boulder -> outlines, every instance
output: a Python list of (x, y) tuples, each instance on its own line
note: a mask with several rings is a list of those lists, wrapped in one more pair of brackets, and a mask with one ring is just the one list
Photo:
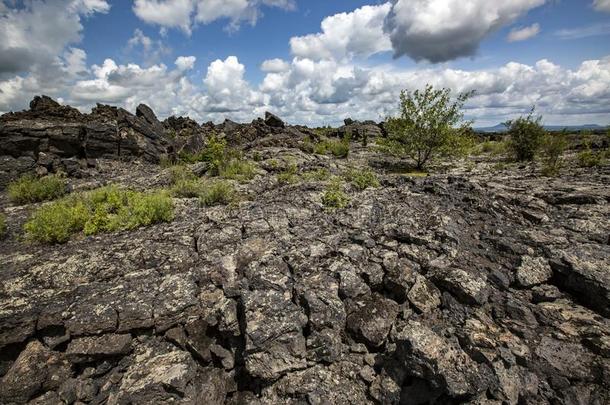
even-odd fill
[(523, 256), (521, 259), (521, 263), (516, 271), (516, 280), (520, 287), (532, 287), (532, 286), (544, 283), (551, 278), (553, 272), (546, 259), (539, 257)]
[(384, 343), (386, 338), (399, 311), (399, 306), (395, 301), (385, 298), (378, 294), (374, 294), (361, 300), (353, 301), (348, 308), (347, 329), (354, 334), (355, 337), (371, 347), (379, 347)]
[(285, 123), (277, 116), (269, 112), (265, 112), (265, 121), (264, 119), (265, 124), (271, 127), (279, 128), (283, 128), (285, 127)]

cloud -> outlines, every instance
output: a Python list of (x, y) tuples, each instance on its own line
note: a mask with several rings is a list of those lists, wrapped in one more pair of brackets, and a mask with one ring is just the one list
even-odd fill
[(279, 73), (285, 71), (289, 69), (290, 65), (289, 63), (281, 59), (276, 58), (276, 59), (265, 60), (260, 67), (263, 72), (274, 73)]
[(530, 26), (519, 28), (513, 28), (509, 33), (507, 37), (508, 42), (514, 42), (523, 41), (534, 37), (540, 33), (540, 24), (536, 23)]
[(398, 0), (394, 2), (385, 22), (385, 31), (390, 35), (395, 57), (406, 55), (417, 61), (425, 60), (435, 63), (449, 61), (457, 58), (475, 55), (482, 40), (492, 32), (515, 21), (518, 17), (532, 9), (544, 4), (546, 0), (521, 0), (503, 1), (473, 0)]
[(171, 54), (172, 49), (161, 40), (154, 40), (147, 36), (139, 29), (135, 29), (132, 37), (128, 41), (125, 50), (127, 54), (132, 55), (136, 52), (139, 52), (139, 56), (144, 60), (147, 65), (151, 65), (160, 61), (163, 57)]
[(342, 13), (327, 17), (321, 23), (322, 33), (290, 38), (291, 53), (297, 57), (314, 59), (337, 58), (360, 56), (367, 57), (373, 54), (391, 50), (391, 44), (388, 36), (383, 33), (383, 22), (391, 8), (390, 3), (375, 6), (365, 6), (348, 13)]
[(610, 12), (610, 0), (594, 0), (593, 2), (593, 6), (596, 10), (604, 12)]
[(566, 40), (570, 40), (586, 38), (590, 37), (599, 36), (610, 35), (610, 23), (599, 23), (592, 25), (570, 29), (563, 29), (555, 32), (555, 35), (561, 39)]
[(109, 4), (102, 0), (35, 0), (24, 2), (23, 7), (11, 7), (2, 2), (4, 9), (0, 15), (0, 79), (9, 75), (31, 70), (33, 66), (52, 64), (57, 55), (61, 54), (67, 45), (80, 42), (82, 27), (81, 19), (96, 13), (106, 13), (110, 8)]
[(164, 28), (177, 28), (190, 35), (196, 23), (208, 24), (219, 19), (229, 19), (227, 29), (231, 31), (237, 30), (242, 22), (246, 22), (254, 26), (261, 15), (261, 6), (276, 7), (291, 11), (296, 7), (294, 0), (134, 0), (133, 10), (137, 17), (148, 23), (158, 25)]
[(175, 65), (177, 66), (179, 70), (184, 71), (188, 70), (193, 69), (194, 65), (196, 61), (196, 57), (194, 56), (179, 56), (175, 61)]

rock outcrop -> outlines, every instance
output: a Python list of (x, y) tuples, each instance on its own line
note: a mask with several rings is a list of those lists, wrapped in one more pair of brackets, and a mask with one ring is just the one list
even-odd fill
[(77, 110), (68, 106), (62, 106), (47, 96), (36, 96), (30, 104), (30, 110), (21, 112), (6, 114), (0, 117), (0, 188), (11, 179), (25, 172), (37, 170), (40, 174), (62, 170), (72, 174), (91, 165), (96, 158), (112, 158), (119, 159), (139, 158), (152, 162), (157, 162), (173, 150), (165, 135), (165, 130), (150, 108), (141, 104), (134, 115), (121, 108), (99, 105), (89, 114), (82, 114)]

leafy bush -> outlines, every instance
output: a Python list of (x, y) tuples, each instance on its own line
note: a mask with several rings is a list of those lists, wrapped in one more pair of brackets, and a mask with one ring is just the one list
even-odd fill
[(171, 179), (172, 184), (175, 184), (181, 181), (194, 180), (198, 178), (187, 166), (181, 165), (178, 165), (170, 167), (169, 171)]
[(554, 176), (558, 174), (561, 167), (561, 157), (565, 151), (568, 145), (567, 134), (565, 131), (558, 134), (546, 134), (542, 142), (543, 162), (542, 173), (548, 176)]
[(0, 213), (0, 239), (2, 239), (5, 235), (7, 231), (6, 218), (4, 214)]
[[(401, 157), (409, 157), (415, 160), (418, 170), (422, 169), (429, 159), (438, 154), (446, 155), (463, 151), (461, 145), (467, 143), (465, 138), (469, 135), (470, 122), (463, 122), (463, 115), (461, 111), (466, 101), (472, 96), (472, 92), (459, 94), (456, 100), (452, 102), (450, 89), (443, 89), (437, 90), (428, 84), (423, 91), (417, 90), (413, 92), (402, 90), (400, 97), (400, 116), (388, 118), (386, 124), (388, 136), (379, 140), (379, 145), (384, 152)], [(455, 145), (460, 145), (459, 150), (455, 150)]]
[(219, 176), (229, 179), (241, 181), (245, 181), (250, 180), (255, 177), (256, 173), (256, 166), (251, 162), (243, 160), (238, 158), (230, 159), (224, 166), (223, 164), (220, 168)]
[(340, 179), (336, 178), (331, 181), (328, 185), (322, 197), (322, 202), (324, 206), (331, 209), (344, 208), (348, 205), (350, 200), (343, 190), (343, 186)]
[(26, 175), (9, 184), (8, 189), (9, 199), (14, 203), (21, 204), (38, 202), (56, 199), (67, 193), (66, 181), (57, 175), (52, 175), (40, 178), (30, 175)]
[(505, 124), (508, 128), (508, 133), (509, 137), (508, 146), (509, 150), (513, 153), (515, 159), (519, 161), (530, 161), (534, 159), (541, 146), (546, 133), (541, 123), (542, 116), (534, 116), (534, 108), (532, 111), (525, 117), (519, 117), (518, 119), (506, 122)]
[(172, 196), (179, 198), (193, 198), (198, 197), (201, 195), (203, 188), (202, 183), (197, 179), (192, 180), (181, 180), (177, 182), (170, 188), (170, 192)]
[(235, 195), (235, 191), (231, 183), (221, 180), (216, 180), (205, 184), (201, 194), (200, 195), (200, 203), (205, 206), (210, 206), (223, 204), (227, 204), (233, 201)]
[(376, 173), (369, 168), (363, 169), (357, 169), (353, 168), (348, 170), (344, 174), (344, 178), (348, 181), (358, 190), (362, 191), (369, 187), (373, 187), (374, 188), (379, 187), (380, 184)]
[(162, 191), (146, 193), (120, 189), (115, 186), (108, 186), (96, 190), (64, 198), (40, 207), (27, 222), (24, 227), (27, 239), (49, 243), (62, 243), (67, 241), (72, 234), (82, 231), (87, 235), (122, 230), (128, 230), (161, 222), (169, 222), (174, 218), (173, 203), (170, 196)]

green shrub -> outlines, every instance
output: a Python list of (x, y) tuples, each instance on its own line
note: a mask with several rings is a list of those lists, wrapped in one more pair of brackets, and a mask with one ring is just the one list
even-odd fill
[(542, 174), (549, 176), (554, 176), (558, 174), (561, 167), (561, 158), (568, 145), (567, 134), (565, 131), (557, 134), (546, 134), (542, 143), (542, 155), (543, 159), (542, 164)]
[(0, 239), (1, 239), (5, 236), (7, 231), (6, 218), (4, 214), (0, 213)]
[(450, 89), (434, 89), (431, 85), (427, 85), (423, 91), (417, 90), (413, 92), (403, 90), (400, 95), (400, 116), (388, 118), (386, 122), (388, 136), (377, 141), (382, 151), (398, 157), (408, 157), (416, 161), (416, 169), (421, 170), (428, 161), (438, 155), (461, 154), (468, 143), (466, 139), (470, 137), (470, 122), (464, 122), (462, 110), (464, 105), (473, 93), (463, 93), (458, 95), (456, 100), (452, 102)]
[(324, 155), (331, 154), (338, 158), (344, 158), (348, 157), (349, 153), (350, 145), (350, 138), (346, 136), (343, 140), (333, 139), (326, 139), (321, 141), (317, 143), (313, 146), (313, 151), (315, 154)]
[(9, 199), (14, 203), (19, 204), (32, 203), (56, 199), (66, 194), (66, 181), (57, 175), (52, 175), (40, 178), (30, 175), (26, 175), (9, 184), (8, 189)]
[(219, 137), (213, 132), (207, 140), (203, 149), (196, 153), (188, 153), (184, 152), (180, 154), (179, 159), (187, 163), (204, 162), (208, 162), (210, 166), (209, 172), (213, 175), (218, 175), (221, 165), (228, 160), (229, 151), (227, 150), (226, 140)]
[(197, 179), (191, 180), (180, 180), (173, 185), (170, 189), (171, 195), (178, 198), (193, 198), (198, 197), (201, 195), (203, 188), (201, 181)]
[(331, 181), (328, 185), (322, 197), (322, 202), (324, 206), (331, 209), (344, 208), (349, 204), (350, 199), (343, 190), (343, 186), (340, 179), (336, 178)]
[(67, 241), (72, 234), (82, 231), (87, 235), (122, 230), (128, 230), (160, 222), (169, 222), (174, 218), (173, 203), (170, 196), (165, 192), (161, 191), (146, 193), (120, 189), (115, 186), (108, 186), (99, 189), (64, 198), (41, 207), (33, 214), (24, 227), (28, 239), (41, 242), (52, 243), (62, 243)]
[(203, 191), (200, 196), (200, 201), (203, 206), (210, 206), (231, 203), (234, 199), (235, 191), (231, 183), (221, 180), (217, 180), (215, 181), (211, 181), (204, 185)]
[(169, 168), (170, 175), (172, 184), (175, 184), (181, 181), (195, 180), (197, 177), (192, 171), (191, 169), (184, 165), (176, 165)]
[(373, 187), (374, 188), (379, 187), (380, 184), (376, 173), (369, 168), (363, 168), (359, 169), (351, 168), (344, 173), (344, 177), (346, 181), (350, 182), (356, 189), (362, 191), (369, 187)]
[(320, 169), (311, 170), (303, 173), (302, 176), (306, 181), (323, 181), (328, 180), (330, 176), (330, 172), (325, 168), (318, 168)]
[(599, 152), (595, 152), (589, 148), (578, 153), (577, 158), (578, 165), (581, 167), (585, 167), (587, 168), (599, 166), (603, 163), (603, 154)]
[(527, 116), (519, 118), (515, 120), (509, 121), (506, 124), (509, 136), (508, 147), (517, 161), (530, 161), (534, 159), (540, 148), (546, 133), (541, 123), (543, 117), (539, 116), (534, 116), (534, 108)]
[(279, 174), (277, 176), (278, 182), (281, 184), (293, 184), (298, 182), (298, 166), (293, 162), (288, 164), (286, 168)]
[(236, 158), (230, 160), (224, 165), (220, 166), (220, 176), (229, 179), (241, 181), (245, 181), (250, 180), (255, 177), (256, 173), (256, 166), (254, 163)]

